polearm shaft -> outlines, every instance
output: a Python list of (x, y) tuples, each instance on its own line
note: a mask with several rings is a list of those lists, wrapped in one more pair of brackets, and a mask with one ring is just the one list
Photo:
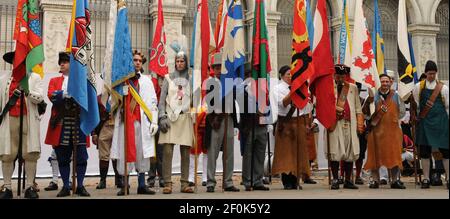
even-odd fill
[(76, 190), (77, 178), (76, 179), (77, 173), (77, 168), (76, 170), (77, 164), (77, 157), (78, 135), (76, 138), (73, 134), (73, 131), (74, 129), (79, 127), (78, 118), (75, 118), (75, 122), (71, 128), (71, 136), (73, 148), (73, 160), (72, 165), (73, 163), (72, 176), (72, 195), (75, 195)]
[(19, 135), (19, 139), (18, 158), (18, 185), (17, 196), (19, 196), (20, 198), (21, 192), (21, 184), (22, 170), (23, 158), (22, 154), (23, 148), (22, 149), (23, 143), (23, 121), (24, 101), (24, 92), (25, 91), (21, 90), (20, 99), (20, 116)]
[[(197, 179), (198, 161), (198, 143), (197, 139), (199, 122), (197, 120), (197, 114), (194, 114), (194, 118), (196, 122), (194, 125), (194, 134), (193, 138), (194, 144), (195, 157), (194, 164), (194, 193), (197, 193), (197, 188), (198, 190), (197, 183)], [(205, 165), (204, 163), (203, 165)]]
[(329, 187), (331, 190), (331, 161), (330, 144), (330, 134), (328, 130), (326, 130), (327, 136), (327, 151), (328, 167), (328, 179)]
[(223, 177), (222, 186), (222, 192), (226, 191), (225, 190), (226, 183), (225, 181), (226, 177), (226, 173), (227, 169), (226, 170), (228, 156), (227, 155), (227, 142), (228, 130), (227, 132), (228, 126), (228, 116), (229, 115), (225, 114), (226, 115), (224, 121), (225, 122), (224, 129), (225, 129), (224, 131), (223, 148), (223, 174), (222, 179)]
[(254, 166), (254, 154), (255, 148), (254, 150), (255, 144), (255, 130), (257, 123), (257, 117), (255, 114), (255, 118), (252, 125), (252, 130), (251, 147), (251, 167), (250, 165), (251, 173), (251, 177), (250, 182), (251, 180), (250, 186), (251, 184), (250, 189), (253, 190), (253, 186), (254, 172), (253, 174)]
[(417, 162), (419, 158), (418, 157), (417, 150), (418, 146), (416, 143), (416, 123), (415, 121), (417, 117), (416, 112), (417, 107), (414, 99), (413, 95), (410, 95), (409, 101), (410, 103), (410, 119), (411, 131), (413, 146), (413, 151), (414, 167), (415, 187), (416, 188), (417, 188), (418, 182), (418, 169), (417, 171), (418, 162)]

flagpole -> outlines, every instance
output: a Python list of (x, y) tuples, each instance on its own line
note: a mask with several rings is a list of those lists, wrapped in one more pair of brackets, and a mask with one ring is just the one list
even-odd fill
[(223, 174), (222, 179), (223, 177), (222, 188), (222, 192), (226, 191), (225, 190), (225, 182), (227, 159), (228, 158), (227, 153), (227, 139), (228, 131), (227, 133), (228, 125), (228, 116), (226, 113), (225, 120), (224, 119), (225, 124), (224, 136), (223, 143)]
[(18, 158), (18, 187), (17, 194), (20, 198), (21, 192), (21, 177), (23, 166), (22, 168), (23, 160), (22, 152), (23, 150), (23, 127), (23, 123), (24, 99), (24, 92), (25, 91), (21, 90), (20, 99), (20, 116), (19, 135), (19, 139)]
[[(76, 188), (75, 186), (76, 182), (76, 177), (77, 155), (77, 146), (78, 142), (74, 140), (73, 129), (76, 127), (80, 127), (78, 126), (76, 121), (75, 124), (70, 128), (72, 148), (72, 169), (72, 196), (75, 196)], [(75, 120), (77, 121), (78, 119)]]
[(418, 162), (417, 162), (419, 159), (417, 152), (418, 145), (416, 143), (416, 123), (415, 121), (417, 117), (416, 116), (416, 111), (417, 107), (415, 103), (415, 101), (413, 95), (410, 95), (409, 101), (410, 103), (410, 118), (414, 118), (412, 119), (410, 119), (411, 129), (411, 136), (413, 139), (413, 147), (414, 167), (414, 172), (415, 184), (415, 188), (417, 188), (418, 182), (418, 168), (417, 170)]
[(193, 137), (194, 143), (195, 158), (194, 165), (194, 193), (197, 193), (198, 190), (197, 185), (197, 178), (198, 160), (198, 144), (197, 140), (198, 128), (198, 123), (196, 116), (197, 118), (197, 114), (195, 112), (194, 114), (194, 121), (196, 121), (196, 123), (194, 125), (194, 139)]
[(271, 133), (267, 132), (268, 146), (268, 165), (269, 181), (270, 186), (272, 183), (272, 176), (271, 161), (271, 157), (270, 142), (270, 134)]
[(328, 130), (326, 130), (327, 136), (327, 151), (328, 167), (328, 184), (331, 191), (331, 161), (330, 144), (330, 134)]
[(254, 150), (255, 134), (255, 130), (257, 123), (256, 118), (257, 120), (257, 114), (255, 114), (255, 119), (253, 119), (252, 133), (251, 146), (251, 178), (250, 191), (254, 190), (253, 189), (253, 180), (254, 176), (253, 172), (254, 168)]
[(128, 94), (128, 86), (126, 85), (123, 90), (124, 91), (123, 102), (123, 106), (124, 126), (124, 167), (123, 186), (124, 192), (124, 196), (127, 196), (128, 194), (128, 177), (127, 158), (127, 152), (128, 140), (126, 132), (128, 130), (126, 130), (128, 122), (128, 119), (126, 109), (127, 111), (126, 97)]

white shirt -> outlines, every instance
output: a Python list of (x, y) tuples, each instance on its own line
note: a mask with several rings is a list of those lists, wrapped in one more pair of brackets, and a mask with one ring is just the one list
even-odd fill
[[(441, 90), (441, 94), (444, 99), (444, 103), (447, 114), (448, 116), (449, 114), (449, 91), (448, 87), (444, 84), (442, 89)], [(419, 110), (420, 106), (419, 101), (420, 103), (419, 97), (420, 87), (420, 83), (417, 83), (413, 91), (413, 96), (416, 103), (417, 103), (418, 109)], [(430, 82), (426, 80), (425, 85), (426, 88), (432, 90), (434, 90), (437, 84), (436, 81)]]
[[(281, 80), (279, 84), (276, 86), (274, 91), (278, 108), (278, 115), (283, 116), (287, 116), (288, 113), (291, 108), (291, 104), (289, 104), (286, 108), (283, 104), (283, 100), (290, 92), (289, 85), (283, 80)], [(298, 111), (298, 109), (295, 110), (292, 116), (293, 117), (305, 115), (309, 114), (312, 110), (313, 107), (311, 103), (307, 102), (309, 103), (303, 108)]]
[(63, 92), (63, 96), (68, 96), (68, 90), (67, 92), (68, 88), (68, 77), (70, 76), (66, 75), (63, 74), (64, 79), (63, 81), (62, 88)]

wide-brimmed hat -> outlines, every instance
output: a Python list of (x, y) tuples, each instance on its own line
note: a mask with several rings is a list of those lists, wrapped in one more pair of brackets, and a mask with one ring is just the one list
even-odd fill
[(350, 67), (347, 66), (343, 64), (337, 64), (333, 67), (335, 67), (335, 70), (336, 74), (341, 75), (346, 75), (350, 74)]
[(13, 64), (14, 57), (15, 55), (15, 51), (13, 51), (11, 52), (5, 53), (3, 56), (4, 61), (10, 64)]
[(64, 61), (66, 62), (70, 62), (70, 58), (68, 53), (66, 52), (60, 52), (59, 54), (58, 65), (62, 64), (60, 63)]

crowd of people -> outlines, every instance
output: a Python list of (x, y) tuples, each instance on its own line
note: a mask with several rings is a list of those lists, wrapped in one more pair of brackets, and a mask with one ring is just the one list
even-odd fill
[[(200, 154), (203, 158), (202, 186), (206, 186), (206, 192), (215, 192), (217, 186), (216, 163), (221, 150), (223, 166), (223, 190), (227, 192), (240, 192), (239, 187), (233, 183), (235, 129), (239, 130), (242, 160), (242, 183), (245, 191), (270, 190), (264, 183), (264, 170), (269, 132), (275, 136), (275, 148), (270, 174), (280, 176), (285, 190), (302, 189), (301, 183), (316, 184), (312, 178), (311, 165), (317, 158), (316, 143), (313, 135), (318, 123), (314, 119), (315, 104), (312, 98), (304, 108), (297, 108), (292, 104), (291, 91), (291, 68), (285, 65), (279, 69), (280, 82), (270, 92), (276, 102), (269, 105), (277, 107), (276, 124), (267, 123), (262, 118), (268, 116), (258, 111), (252, 114), (250, 106), (257, 101), (250, 88), (250, 84), (245, 84), (241, 94), (236, 88), (229, 94), (234, 98), (243, 95), (244, 103), (225, 104), (225, 98), (221, 98), (220, 112), (207, 112), (191, 114), (193, 92), (187, 54), (179, 50), (175, 57), (175, 70), (159, 80), (144, 72), (145, 55), (138, 51), (133, 51), (133, 60), (136, 74), (126, 82), (128, 87), (136, 90), (143, 102), (138, 102), (127, 94), (123, 104), (131, 110), (111, 109), (101, 104), (99, 95), (100, 125), (88, 136), (81, 131), (79, 117), (80, 107), (66, 91), (70, 73), (69, 54), (60, 52), (58, 63), (61, 75), (50, 80), (47, 96), (52, 104), (47, 133), (40, 133), (40, 119), (45, 112), (44, 85), (39, 76), (33, 73), (28, 79), (29, 91), (23, 94), (19, 82), (12, 79), (1, 82), (0, 89), (1, 122), (0, 155), (4, 183), (0, 191), (0, 200), (13, 198), (11, 180), (17, 159), (24, 162), (26, 181), (24, 197), (32, 199), (40, 197), (35, 182), (37, 163), (41, 152), (40, 136), (45, 134), (45, 143), (54, 147), (49, 161), (52, 167), (53, 178), (45, 191), (59, 190), (57, 197), (70, 196), (73, 190), (78, 196), (91, 196), (83, 185), (88, 159), (87, 147), (92, 143), (98, 147), (100, 180), (96, 189), (105, 189), (110, 161), (113, 165), (118, 196), (130, 194), (129, 173), (136, 170), (138, 177), (137, 194), (153, 195), (155, 184), (159, 183), (163, 194), (171, 194), (173, 190), (172, 171), (174, 146), (179, 144), (181, 159), (180, 193), (194, 193), (195, 157)], [(402, 100), (395, 90), (393, 75), (380, 74), (381, 87), (375, 91), (368, 90), (368, 95), (365, 99), (360, 95), (362, 88), (361, 84), (348, 81), (350, 68), (342, 64), (335, 65), (334, 90), (336, 101), (336, 124), (326, 131), (325, 155), (331, 172), (330, 188), (337, 191), (342, 183), (344, 189), (358, 189), (358, 185), (368, 184), (370, 189), (377, 189), (389, 181), (391, 189), (406, 189), (405, 185), (400, 179), (403, 170), (405, 176), (418, 172), (422, 174), (421, 189), (429, 188), (433, 178), (429, 176), (433, 161), (440, 161), (447, 177), (446, 188), (448, 189), (449, 152), (448, 135), (449, 98), (448, 87), (437, 79), (437, 66), (435, 62), (427, 61), (422, 81), (417, 84), (408, 100)], [(207, 93), (220, 91), (221, 59), (219, 52), (211, 64), (212, 73), (208, 79)], [(124, 147), (133, 147), (135, 162), (126, 162), (130, 155)], [(366, 183), (361, 175), (363, 169), (371, 173), (371, 179)], [(14, 51), (3, 56), (6, 62), (13, 64)], [(71, 161), (77, 178), (70, 179)], [(58, 174), (63, 181), (62, 188), (58, 187)], [(245, 76), (250, 77), (251, 69), (247, 66)], [(124, 132), (132, 132), (132, 138), (125, 137)], [(205, 101), (207, 106), (214, 105), (214, 101)]]

